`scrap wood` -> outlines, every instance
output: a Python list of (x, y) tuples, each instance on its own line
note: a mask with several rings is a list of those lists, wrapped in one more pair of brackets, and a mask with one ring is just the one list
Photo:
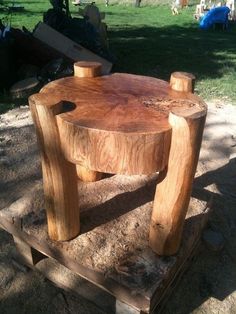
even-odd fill
[(102, 63), (102, 74), (109, 74), (112, 67), (112, 63), (101, 57), (92, 52), (63, 35), (44, 23), (39, 23), (34, 31), (33, 36), (65, 56), (73, 61), (94, 61)]

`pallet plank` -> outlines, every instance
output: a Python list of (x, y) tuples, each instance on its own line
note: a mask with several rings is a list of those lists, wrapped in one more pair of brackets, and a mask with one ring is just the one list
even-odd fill
[[(152, 207), (152, 199), (155, 188), (155, 180), (158, 178), (154, 175), (129, 179), (125, 176), (114, 176), (94, 183), (82, 184), (78, 187), (83, 196), (81, 200), (84, 230), (80, 236), (70, 242), (60, 242), (49, 240), (47, 233), (46, 215), (42, 207), (42, 194), (39, 190), (43, 188), (38, 182), (28, 190), (28, 194), (22, 196), (22, 202), (17, 200), (17, 206), (13, 204), (0, 211), (0, 226), (31, 247), (45, 255), (53, 258), (76, 274), (113, 295), (117, 300), (145, 313), (151, 313), (170, 289), (169, 287), (177, 274), (188, 264), (187, 260), (191, 255), (198, 241), (202, 230), (207, 220), (209, 213), (207, 202), (192, 198), (185, 226), (182, 246), (178, 254), (171, 257), (158, 257), (148, 246), (148, 228)], [(101, 199), (91, 208), (91, 195), (97, 195), (95, 191), (101, 188), (107, 190), (107, 202)], [(124, 200), (132, 199), (136, 195), (141, 195), (133, 209), (124, 211)], [(97, 221), (92, 221), (88, 219), (95, 211)], [(35, 200), (35, 195), (39, 196), (39, 200)], [(142, 198), (144, 205), (139, 204)], [(30, 205), (34, 204), (33, 211)], [(120, 230), (126, 230), (123, 234)]]

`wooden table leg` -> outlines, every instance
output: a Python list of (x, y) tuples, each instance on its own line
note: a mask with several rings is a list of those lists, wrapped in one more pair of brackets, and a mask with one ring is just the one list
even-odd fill
[[(171, 112), (169, 116), (169, 122), (172, 127), (172, 135), (169, 159), (168, 167), (166, 177), (161, 183), (157, 185), (150, 227), (150, 232), (149, 243), (151, 248), (159, 255), (172, 255), (178, 252), (180, 244), (184, 222), (190, 199), (193, 181), (198, 161), (199, 154), (204, 126), (205, 122), (206, 112), (192, 112), (184, 110), (178, 110), (178, 112)], [(187, 84), (188, 89), (193, 89), (191, 85)], [(187, 86), (184, 82), (181, 86)]]
[(78, 201), (77, 181), (76, 166), (65, 159), (61, 150), (59, 134), (55, 116), (63, 111), (62, 104), (55, 101), (56, 97), (51, 97), (46, 94), (37, 94), (30, 97), (29, 102), (36, 129), (39, 144), (41, 151), (43, 176), (44, 190), (48, 224), (48, 229), (49, 237), (54, 240), (69, 240), (77, 236), (80, 230), (80, 225)]
[(77, 176), (84, 182), (93, 182), (98, 181), (102, 179), (103, 173), (95, 171), (90, 170), (82, 166), (77, 164), (76, 167), (77, 172)]
[(173, 90), (183, 92), (189, 92), (193, 93), (194, 89), (195, 80), (195, 76), (193, 74), (184, 72), (173, 72), (171, 75), (170, 81), (170, 85)]
[[(81, 61), (83, 62), (78, 62), (74, 64), (74, 76), (82, 78), (89, 77), (93, 78), (101, 75), (102, 66), (100, 63), (94, 62), (85, 62)], [(78, 177), (84, 182), (93, 182), (97, 181), (101, 179), (103, 175), (103, 173), (102, 173), (88, 169), (82, 166), (77, 164), (76, 166), (77, 172)]]

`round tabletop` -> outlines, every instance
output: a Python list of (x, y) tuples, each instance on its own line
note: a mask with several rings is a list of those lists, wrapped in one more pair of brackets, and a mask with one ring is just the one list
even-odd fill
[(120, 73), (116, 73), (111, 75), (94, 77), (68, 77), (49, 83), (40, 92), (44, 94), (53, 95), (64, 103), (56, 117), (62, 148), (66, 158), (72, 162), (80, 164), (89, 169), (102, 172), (128, 174), (147, 174), (162, 170), (167, 165), (171, 138), (171, 127), (168, 121), (170, 111), (187, 117), (207, 109), (199, 97), (189, 92), (178, 92), (171, 89), (168, 82), (154, 78)]

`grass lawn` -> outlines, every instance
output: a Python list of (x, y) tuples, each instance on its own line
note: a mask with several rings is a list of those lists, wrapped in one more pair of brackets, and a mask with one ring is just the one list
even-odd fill
[[(202, 31), (198, 29), (198, 24), (193, 18), (194, 6), (185, 9), (177, 16), (171, 16), (170, 7), (165, 5), (153, 6), (144, 6), (140, 8), (136, 8), (132, 6), (118, 5), (111, 5), (107, 8), (102, 4), (98, 7), (107, 14), (105, 19), (109, 30), (110, 48), (117, 59), (114, 71), (121, 72), (127, 72), (154, 76), (168, 80), (171, 72), (179, 70), (194, 73), (197, 77), (196, 92), (206, 99), (217, 98), (236, 102), (236, 23), (230, 25), (227, 31), (218, 30)], [(23, 25), (32, 30), (38, 21), (42, 20), (42, 14), (50, 7), (49, 0), (35, 0), (23, 1), (17, 0), (16, 3), (22, 4), (25, 8), (25, 12), (14, 13), (11, 19), (12, 26), (21, 28)], [(75, 17), (78, 9), (71, 5), (71, 11)], [(7, 4), (12, 1), (2, 1)], [(4, 14), (0, 12), (0, 19)]]

